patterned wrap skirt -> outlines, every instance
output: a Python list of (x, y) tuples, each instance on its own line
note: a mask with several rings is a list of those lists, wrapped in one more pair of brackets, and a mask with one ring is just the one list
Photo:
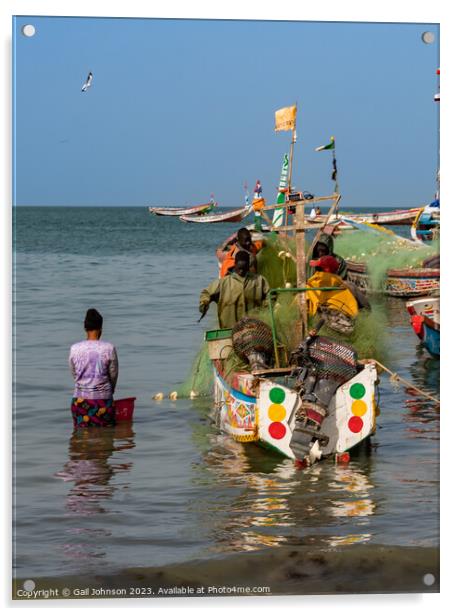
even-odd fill
[(73, 397), (71, 404), (71, 411), (73, 422), (75, 428), (84, 428), (92, 426), (114, 426), (116, 422), (115, 416), (116, 412), (113, 399), (93, 399), (77, 398)]

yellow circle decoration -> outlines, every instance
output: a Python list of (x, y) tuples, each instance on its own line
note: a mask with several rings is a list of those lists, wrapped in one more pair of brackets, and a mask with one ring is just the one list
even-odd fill
[(367, 412), (367, 404), (362, 400), (355, 400), (352, 404), (351, 408), (353, 415), (361, 417), (362, 416)]
[(286, 416), (286, 410), (284, 406), (280, 404), (276, 404), (275, 403), (271, 404), (268, 410), (268, 415), (270, 420), (274, 422), (281, 422)]
[(90, 421), (89, 420), (89, 416), (88, 415), (84, 415), (83, 417), (83, 421), (86, 422)]

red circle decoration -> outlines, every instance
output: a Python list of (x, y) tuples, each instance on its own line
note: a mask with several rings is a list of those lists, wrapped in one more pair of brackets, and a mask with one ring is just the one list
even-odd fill
[(351, 417), (348, 423), (348, 427), (350, 431), (354, 433), (360, 433), (363, 427), (363, 420), (360, 418), (362, 417), (354, 416), (352, 417)]
[(282, 423), (278, 422), (274, 422), (269, 425), (268, 431), (272, 438), (277, 439), (281, 439), (285, 436), (286, 432), (286, 428)]

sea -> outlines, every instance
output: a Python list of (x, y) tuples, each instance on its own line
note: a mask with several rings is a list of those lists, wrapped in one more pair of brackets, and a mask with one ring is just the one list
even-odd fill
[[(19, 207), (14, 209), (13, 266), (14, 325), (13, 572), (15, 580), (87, 580), (105, 575), (115, 582), (129, 570), (159, 572), (171, 580), (187, 579), (184, 570), (209, 581), (218, 569), (224, 581), (245, 568), (248, 582), (256, 569), (258, 577), (296, 558), (320, 554), (329, 568), (339, 561), (339, 573), (316, 573), (323, 592), (348, 590), (345, 563), (361, 563), (352, 573), (352, 583), (359, 593), (371, 590), (374, 581), (406, 561), (405, 573), (414, 566), (416, 583), (405, 590), (438, 588), (426, 575), (434, 573), (439, 543), (439, 407), (413, 390), (381, 374), (378, 427), (368, 447), (352, 456), (347, 466), (326, 459), (309, 469), (297, 470), (292, 462), (251, 444), (239, 444), (216, 430), (209, 419), (212, 398), (170, 400), (169, 396), (187, 377), (206, 330), (215, 326), (212, 313), (199, 323), (198, 295), (217, 275), (215, 248), (242, 224), (185, 224), (174, 218), (153, 216), (143, 207)], [(84, 338), (83, 322), (86, 309), (96, 307), (104, 317), (103, 337), (116, 345), (121, 366), (116, 398), (136, 397), (134, 421), (103, 430), (73, 432), (70, 410), (73, 382), (67, 365), (70, 345)], [(403, 299), (385, 298), (390, 369), (435, 397), (439, 395), (439, 362), (420, 347), (411, 327)], [(284, 571), (286, 583), (277, 592), (311, 592), (307, 577)], [(362, 562), (373, 562), (378, 555), (379, 569), (361, 567)], [(152, 399), (159, 391), (165, 396), (159, 401)]]

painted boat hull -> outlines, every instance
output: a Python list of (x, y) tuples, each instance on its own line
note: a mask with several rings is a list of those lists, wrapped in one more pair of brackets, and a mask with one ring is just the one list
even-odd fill
[(214, 205), (213, 203), (200, 204), (201, 205), (184, 208), (171, 207), (159, 208), (149, 207), (149, 213), (161, 216), (172, 216), (179, 217), (183, 215), (190, 215), (197, 214), (206, 210)]
[[(345, 218), (361, 223), (366, 223), (382, 225), (411, 225), (422, 208), (413, 208), (405, 210), (396, 210), (392, 211), (375, 213), (349, 214), (345, 213)], [(327, 216), (323, 215), (319, 215), (316, 219), (317, 221), (324, 222)], [(338, 214), (336, 218), (339, 219), (340, 215)]]
[(374, 289), (371, 285), (371, 280), (364, 264), (347, 261), (348, 269), (347, 279), (365, 292), (382, 292), (388, 296), (407, 298), (433, 295), (439, 293), (440, 283), (440, 268), (394, 269), (388, 271), (384, 283), (383, 289)]
[(433, 357), (440, 357), (440, 326), (431, 321), (427, 318), (425, 318), (424, 323), (424, 338), (422, 342), (425, 347), (428, 351)]
[(186, 215), (180, 216), (180, 220), (184, 222), (195, 223), (210, 223), (233, 222), (239, 222), (248, 216), (252, 211), (251, 206), (221, 213), (197, 216), (190, 216)]
[[(292, 389), (267, 378), (256, 379), (249, 373), (240, 373), (237, 378), (237, 385), (226, 382), (214, 361), (214, 417), (217, 427), (238, 442), (254, 442), (293, 460), (295, 456), (290, 446), (295, 420), (295, 414), (303, 402), (298, 393)], [(323, 421), (321, 434), (329, 437), (329, 442), (321, 447), (317, 440), (312, 451), (316, 460), (348, 451), (372, 435), (376, 428), (376, 418), (375, 389), (378, 381), (375, 364), (367, 363), (361, 372), (337, 389), (329, 407), (329, 414)], [(364, 385), (364, 395), (357, 400), (352, 396), (352, 385), (357, 384)]]
[[(423, 208), (416, 217), (412, 224), (410, 232), (412, 240), (420, 243), (432, 241), (438, 235), (440, 227), (440, 211), (439, 207), (433, 210), (430, 206), (429, 208)], [(426, 213), (425, 209), (429, 209)]]
[(433, 357), (440, 357), (440, 298), (424, 298), (413, 301), (407, 302), (406, 306), (410, 317), (412, 327), (422, 344)]

